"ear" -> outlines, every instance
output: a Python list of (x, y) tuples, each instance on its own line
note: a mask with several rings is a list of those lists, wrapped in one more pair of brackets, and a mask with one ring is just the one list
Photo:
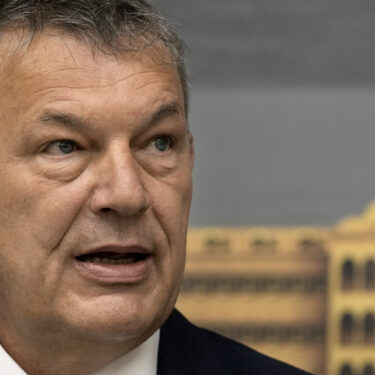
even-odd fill
[(190, 165), (193, 170), (195, 159), (195, 153), (194, 142), (194, 138), (190, 130), (188, 130), (188, 137), (189, 145), (190, 161)]

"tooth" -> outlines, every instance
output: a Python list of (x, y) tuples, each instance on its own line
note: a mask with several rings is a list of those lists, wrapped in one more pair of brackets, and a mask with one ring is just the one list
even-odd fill
[(117, 259), (108, 258), (104, 258), (93, 256), (88, 255), (82, 260), (85, 262), (97, 263), (102, 264), (109, 264), (116, 265), (127, 264), (131, 264), (137, 262), (137, 258), (136, 256), (132, 256), (127, 258)]

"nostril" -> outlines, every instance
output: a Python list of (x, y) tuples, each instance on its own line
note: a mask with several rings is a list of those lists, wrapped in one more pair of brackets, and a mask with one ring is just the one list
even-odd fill
[(108, 208), (102, 208), (101, 211), (104, 212), (109, 212), (113, 210), (109, 208)]

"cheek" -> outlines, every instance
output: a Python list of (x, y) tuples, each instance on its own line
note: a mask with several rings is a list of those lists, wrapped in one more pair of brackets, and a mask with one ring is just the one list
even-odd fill
[(187, 175), (177, 177), (173, 185), (169, 179), (169, 184), (163, 183), (163, 181), (154, 181), (151, 189), (148, 190), (151, 197), (151, 204), (153, 213), (160, 229), (164, 240), (168, 245), (170, 253), (168, 257), (176, 269), (183, 268), (185, 257), (186, 236), (191, 199), (191, 179)]
[(49, 183), (51, 186), (43, 189), (42, 196), (33, 204), (33, 213), (30, 212), (30, 217), (34, 217), (35, 223), (33, 230), (42, 247), (48, 249), (49, 253), (57, 246), (69, 231), (83, 206), (87, 200), (88, 190), (87, 186), (77, 181), (65, 185)]
[[(19, 169), (15, 168), (10, 171), (4, 168), (0, 174), (0, 235), (1, 247), (7, 247), (13, 245), (23, 237), (28, 230), (29, 225), (27, 219), (33, 211), (34, 201), (35, 198), (32, 185), (27, 177), (25, 177)], [(7, 249), (8, 251), (12, 251), (11, 249)]]
[(0, 245), (8, 249), (20, 249), (24, 252), (32, 252), (33, 256), (50, 251), (56, 246), (70, 225), (81, 205), (85, 189), (74, 183), (64, 185), (56, 182), (46, 180), (31, 174), (21, 168), (12, 168), (12, 173), (0, 174), (0, 223)]

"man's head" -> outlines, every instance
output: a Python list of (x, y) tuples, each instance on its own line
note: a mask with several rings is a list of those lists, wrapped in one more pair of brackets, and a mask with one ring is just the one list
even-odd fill
[[(29, 359), (28, 370), (32, 372), (39, 349), (52, 352), (63, 349), (73, 366), (76, 360), (70, 349), (90, 355), (101, 348), (101, 355), (84, 368), (90, 370), (142, 343), (167, 318), (176, 300), (184, 269), (186, 232), (191, 198), (192, 140), (186, 124), (186, 83), (180, 43), (175, 35), (152, 9), (141, 0), (82, 0), (30, 1), (4, 1), (0, 13), (0, 138), (2, 142), (0, 155), (0, 340), (17, 360)], [(39, 344), (26, 350), (35, 339)]]

